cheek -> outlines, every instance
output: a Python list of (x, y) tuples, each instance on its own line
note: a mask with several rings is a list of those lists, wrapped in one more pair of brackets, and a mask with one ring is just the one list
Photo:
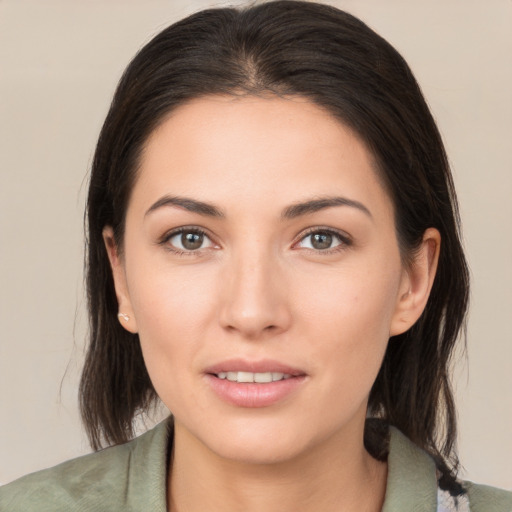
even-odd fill
[(203, 339), (212, 321), (214, 308), (213, 303), (215, 283), (211, 273), (198, 270), (192, 266), (170, 269), (168, 265), (159, 265), (154, 263), (145, 267), (141, 265), (135, 266), (130, 274), (130, 294), (145, 362), (149, 373), (157, 392), (161, 395), (165, 387), (174, 388), (178, 387), (188, 393), (183, 376), (186, 369), (193, 368), (195, 356), (201, 348)]
[(171, 265), (165, 254), (149, 257), (143, 254), (133, 258), (134, 264), (127, 267), (129, 292), (137, 321), (138, 331), (145, 332), (179, 334), (185, 339), (190, 339), (196, 329), (205, 319), (206, 310), (211, 308), (215, 287), (214, 276), (210, 268), (206, 265)]
[(331, 367), (329, 386), (339, 387), (340, 394), (346, 392), (347, 387), (353, 386), (369, 390), (377, 374), (388, 343), (391, 322), (394, 312), (399, 285), (400, 267), (395, 264), (395, 269), (384, 271), (380, 265), (373, 265), (369, 264), (349, 268), (333, 270), (332, 275), (323, 277), (323, 286), (319, 286), (318, 280), (303, 282), (302, 327), (308, 339), (317, 340), (315, 350), (323, 352), (320, 365), (316, 370), (320, 373)]
[(361, 339), (356, 333), (371, 331), (380, 332), (387, 340), (391, 321), (396, 305), (401, 273), (399, 265), (395, 265), (393, 269), (384, 269), (379, 265), (368, 264), (354, 265), (341, 269), (332, 269), (320, 279), (316, 276), (312, 276), (306, 280), (302, 280), (301, 293), (304, 298), (303, 313), (310, 319), (310, 323), (317, 323), (326, 327), (330, 326), (341, 334), (350, 332), (353, 336), (348, 337), (355, 341)]

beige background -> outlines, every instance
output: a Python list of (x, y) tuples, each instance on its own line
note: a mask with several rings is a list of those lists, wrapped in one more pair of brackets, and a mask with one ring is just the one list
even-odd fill
[[(98, 133), (119, 75), (136, 50), (161, 28), (191, 12), (221, 2), (162, 0), (0, 0), (0, 449), (0, 482), (5, 483), (23, 474), (89, 451), (77, 416), (76, 395), (86, 326), (82, 285), (82, 224), (86, 177)], [(512, 311), (512, 68), (512, 0), (342, 0), (330, 2), (361, 17), (399, 49), (412, 66), (437, 119), (451, 158), (461, 203), (467, 249), (473, 275), (472, 306), (468, 333), (469, 363), (457, 366), (456, 384), (460, 418), (460, 453), (467, 478), (512, 489), (512, 328), (510, 322)]]

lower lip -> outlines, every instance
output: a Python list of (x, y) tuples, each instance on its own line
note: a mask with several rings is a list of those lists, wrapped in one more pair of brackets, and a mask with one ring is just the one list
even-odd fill
[(235, 406), (251, 408), (266, 407), (274, 404), (284, 399), (294, 392), (305, 380), (305, 376), (296, 376), (281, 380), (268, 383), (243, 383), (233, 382), (226, 379), (221, 379), (211, 374), (207, 374), (206, 377), (208, 383), (216, 394), (225, 401)]

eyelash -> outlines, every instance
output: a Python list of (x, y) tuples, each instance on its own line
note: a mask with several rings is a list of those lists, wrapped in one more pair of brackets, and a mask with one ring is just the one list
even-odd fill
[(318, 249), (304, 248), (304, 249), (316, 254), (326, 255), (340, 252), (353, 245), (352, 239), (345, 233), (331, 228), (316, 226), (307, 230), (300, 235), (297, 242), (294, 242), (293, 246), (295, 246), (306, 239), (308, 237), (315, 234), (322, 234), (331, 235), (339, 241), (339, 244), (331, 248), (320, 250), (322, 249)]
[[(332, 248), (323, 249), (302, 248), (313, 253), (326, 255), (336, 253), (344, 250), (353, 245), (352, 239), (345, 233), (332, 229), (334, 228), (313, 227), (300, 234), (297, 241), (292, 244), (293, 248), (310, 236), (316, 234), (325, 234), (330, 235), (337, 239), (340, 243)], [(163, 236), (158, 243), (166, 248), (170, 252), (178, 256), (196, 256), (201, 254), (202, 249), (192, 250), (182, 250), (169, 244), (169, 242), (173, 237), (186, 233), (190, 233), (199, 235), (209, 239), (212, 244), (215, 245), (208, 233), (204, 230), (194, 226), (189, 227), (186, 226), (170, 231)]]
[(180, 228), (173, 230), (167, 233), (163, 236), (158, 244), (163, 246), (170, 252), (178, 256), (196, 256), (201, 254), (201, 249), (193, 250), (183, 250), (173, 246), (168, 243), (174, 237), (186, 233), (190, 233), (200, 235), (210, 240), (212, 244), (214, 244), (211, 238), (206, 231), (197, 227), (193, 226), (189, 227), (185, 226)]

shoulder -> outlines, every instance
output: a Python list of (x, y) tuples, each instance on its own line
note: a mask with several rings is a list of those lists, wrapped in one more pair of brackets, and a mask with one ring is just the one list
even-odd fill
[(398, 430), (390, 428), (390, 442), (388, 458), (388, 480), (383, 512), (413, 511), (438, 512), (512, 512), (512, 492), (499, 489), (466, 481), (460, 482), (466, 492), (460, 496), (452, 496), (448, 491), (444, 491), (439, 488), (436, 466), (431, 456), (419, 448)]
[(437, 512), (512, 512), (512, 492), (507, 491), (488, 486), (475, 484), (471, 482), (461, 482), (466, 492), (458, 496), (452, 496), (449, 492), (438, 489), (438, 497)]
[(0, 488), (0, 512), (26, 512), (50, 510), (54, 512), (64, 511), (68, 512), (81, 510), (131, 510), (135, 503), (148, 498), (145, 494), (152, 494), (148, 502), (154, 501), (155, 507), (151, 510), (158, 510), (161, 501), (165, 499), (166, 451), (168, 432), (168, 423), (164, 422), (141, 436), (128, 443), (112, 447), (62, 463), (54, 467), (30, 474)]
[(512, 492), (484, 485), (481, 485), (470, 482), (464, 482), (463, 484), (467, 492), (469, 500), (471, 512), (512, 512)]
[(130, 449), (129, 445), (120, 445), (62, 463), (57, 466), (30, 474), (0, 488), (0, 511), (35, 511), (50, 505), (54, 511), (75, 510), (75, 506), (85, 504), (94, 504), (100, 496), (107, 496), (116, 495), (122, 492), (120, 484), (127, 469), (128, 460)]

